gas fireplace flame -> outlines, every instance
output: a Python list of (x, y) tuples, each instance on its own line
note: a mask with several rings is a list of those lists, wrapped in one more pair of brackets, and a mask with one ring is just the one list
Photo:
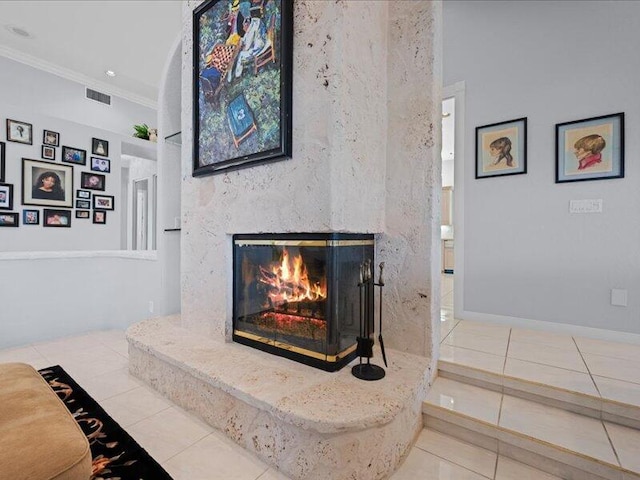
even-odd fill
[(287, 249), (284, 248), (279, 263), (274, 263), (267, 267), (259, 266), (258, 281), (263, 284), (269, 287), (268, 296), (273, 306), (289, 303), (304, 301), (316, 301), (326, 299), (327, 294), (326, 281), (312, 283), (309, 279), (307, 269), (303, 262), (302, 256), (298, 254), (292, 257)]

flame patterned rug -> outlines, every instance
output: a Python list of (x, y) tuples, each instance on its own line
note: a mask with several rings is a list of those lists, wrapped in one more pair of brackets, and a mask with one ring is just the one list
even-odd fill
[(52, 366), (38, 371), (61, 399), (74, 417), (89, 441), (93, 460), (91, 480), (172, 480), (167, 472), (117, 423), (59, 366)]

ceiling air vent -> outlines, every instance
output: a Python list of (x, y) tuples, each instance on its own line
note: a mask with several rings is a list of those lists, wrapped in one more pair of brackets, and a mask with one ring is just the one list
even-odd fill
[(107, 105), (111, 105), (111, 96), (91, 89), (90, 88), (86, 88), (86, 98), (102, 103)]

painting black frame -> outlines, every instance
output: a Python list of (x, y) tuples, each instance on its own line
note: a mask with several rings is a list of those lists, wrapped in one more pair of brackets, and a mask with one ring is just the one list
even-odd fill
[[(50, 160), (55, 161), (56, 151), (54, 147), (50, 145), (42, 145), (41, 150), (41, 158), (45, 160)], [(45, 154), (45, 150), (50, 150), (52, 154), (51, 156), (46, 156)]]
[[(105, 173), (111, 173), (110, 162), (110, 160), (106, 158), (96, 157), (91, 156), (91, 163), (90, 167), (91, 171), (93, 171)], [(96, 167), (96, 162), (102, 162), (106, 162), (107, 168), (107, 170), (102, 170)]]
[[(115, 203), (114, 196), (108, 195), (106, 195), (94, 194), (92, 198), (93, 209), (99, 210), (112, 211), (115, 209)], [(100, 198), (106, 198), (110, 199), (110, 207), (99, 206), (98, 207), (97, 202)]]
[(87, 210), (91, 209), (91, 201), (89, 200), (76, 199), (75, 204), (75, 208), (78, 209), (82, 209)]
[[(501, 177), (523, 174), (527, 174), (527, 117), (519, 118), (476, 127), (475, 132), (475, 178), (477, 179)], [(507, 125), (513, 123), (520, 123), (521, 125), (523, 136), (523, 144), (520, 152), (518, 152), (522, 160), (522, 167), (519, 167), (517, 171), (505, 173), (484, 174), (480, 174), (480, 164), (482, 161), (480, 154), (480, 136), (483, 130)]]
[[(73, 185), (74, 178), (73, 171), (73, 166), (25, 158), (22, 158), (22, 205), (28, 205), (50, 207), (73, 208), (73, 194), (74, 190)], [(29, 171), (29, 166), (53, 171), (56, 173), (59, 171), (64, 171), (65, 177), (65, 200), (34, 199), (31, 192), (33, 187), (34, 181), (32, 174), (33, 170)]]
[[(15, 212), (0, 212), (0, 227), (19, 227), (19, 213)], [(2, 217), (8, 217), (6, 216), (13, 218), (13, 223), (3, 223)]]
[[(93, 210), (92, 221), (93, 224), (106, 224), (107, 216), (107, 212), (104, 210)], [(103, 221), (97, 221), (97, 214), (99, 213), (103, 214)]]
[[(80, 149), (75, 147), (63, 146), (62, 145), (61, 160), (62, 162), (72, 164), (85, 166), (86, 164), (87, 153), (86, 150)], [(76, 151), (82, 153), (82, 161), (72, 161), (66, 160), (66, 155), (67, 151)]]
[[(46, 130), (43, 130), (43, 144), (46, 145), (54, 147), (59, 147), (60, 143), (60, 133), (56, 132), (44, 129)], [(47, 134), (49, 133), (55, 135), (55, 143), (49, 143), (47, 139)]]
[(0, 183), (4, 182), (5, 180), (5, 153), (6, 145), (4, 142), (0, 142)]
[[(624, 154), (625, 152), (625, 133), (624, 112), (620, 112), (613, 114), (605, 115), (567, 122), (556, 124), (556, 136), (555, 183), (564, 183), (582, 181), (587, 181), (604, 180), (620, 178), (624, 178), (625, 170)], [(619, 138), (618, 159), (612, 158), (612, 164), (618, 163), (617, 172), (609, 174), (605, 172), (597, 172), (593, 174), (582, 177), (568, 179), (566, 178), (561, 178), (560, 171), (565, 169), (566, 158), (561, 158), (561, 141), (560, 137), (563, 127), (584, 123), (598, 121), (608, 119), (612, 119), (612, 123), (619, 122), (619, 129), (618, 134)]]
[(0, 206), (0, 210), (12, 210), (13, 208), (14, 185), (12, 184), (0, 183), (0, 187), (4, 187), (2, 188), (7, 191), (8, 200), (7, 203), (6, 201), (7, 205), (6, 207)]
[[(100, 191), (105, 191), (106, 187), (106, 175), (90, 172), (81, 172), (81, 183), (80, 185), (82, 189)], [(97, 187), (96, 188), (89, 186), (85, 184), (85, 179), (92, 176), (97, 176), (102, 178), (101, 188)]]
[[(12, 119), (6, 119), (6, 137), (7, 141), (24, 144), (33, 145), (33, 125), (29, 123), (16, 120)], [(29, 137), (27, 141), (23, 141), (14, 139), (11, 134), (11, 123), (20, 124), (28, 126), (29, 133)]]
[[(70, 228), (72, 221), (72, 210), (58, 209), (44, 209), (43, 214), (42, 223), (43, 227), (54, 228)], [(50, 215), (56, 215), (54, 214), (60, 215), (64, 215), (64, 217), (68, 219), (68, 224), (48, 224), (47, 220)]]
[(87, 219), (91, 218), (91, 215), (90, 210), (76, 210), (75, 213), (75, 218), (80, 219)]
[[(106, 140), (96, 138), (92, 138), (92, 153), (93, 155), (97, 155), (103, 157), (108, 157), (109, 155), (109, 142)], [(97, 148), (100, 143), (104, 144), (103, 145), (104, 150), (105, 154), (97, 152)]]
[[(39, 225), (40, 223), (40, 212), (39, 210), (29, 209), (25, 209), (21, 212), (23, 213), (22, 217), (22, 224), (25, 225)], [(27, 214), (29, 213), (33, 213), (36, 217), (35, 221), (31, 222), (27, 220)]]
[[(200, 164), (200, 96), (203, 95), (200, 80), (200, 18), (219, 2), (225, 2), (231, 4), (228, 0), (208, 0), (195, 9), (192, 16), (193, 24), (193, 54), (192, 58), (193, 112), (193, 177), (216, 174), (253, 166), (269, 162), (291, 158), (292, 154), (292, 77), (293, 55), (293, 0), (280, 0), (280, 43), (280, 47), (275, 54), (280, 69), (280, 116), (279, 120), (280, 134), (280, 143), (279, 147), (231, 158), (223, 159), (210, 164)], [(227, 82), (223, 75), (222, 81)]]

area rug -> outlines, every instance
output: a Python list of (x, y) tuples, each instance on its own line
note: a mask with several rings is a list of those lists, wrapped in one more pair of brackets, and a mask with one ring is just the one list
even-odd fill
[(167, 472), (116, 422), (59, 366), (52, 366), (38, 371), (65, 404), (85, 434), (90, 444), (93, 462), (91, 480), (172, 480)]

